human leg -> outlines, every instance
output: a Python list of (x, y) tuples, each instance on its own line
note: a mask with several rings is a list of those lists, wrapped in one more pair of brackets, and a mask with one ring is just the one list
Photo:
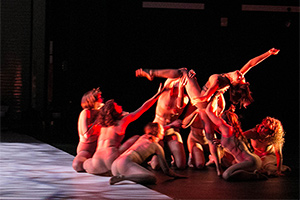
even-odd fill
[(183, 143), (182, 143), (177, 140), (169, 140), (168, 142), (168, 146), (173, 156), (175, 165), (179, 169), (185, 169), (186, 165), (186, 157), (184, 149)]
[(120, 158), (115, 161), (112, 166), (112, 172), (114, 176), (110, 179), (110, 184), (112, 185), (121, 181), (128, 180), (138, 183), (143, 184), (155, 184), (156, 180), (156, 178), (154, 174), (153, 174), (149, 171), (138, 164), (134, 162), (130, 161), (130, 159), (126, 158)]
[(182, 73), (181, 69), (145, 69), (139, 68), (141, 69), (136, 70), (136, 77), (145, 77), (152, 81), (154, 77), (167, 78), (177, 78), (181, 77)]
[(85, 171), (83, 167), (83, 164), (87, 159), (92, 157), (92, 155), (87, 151), (80, 151), (76, 156), (73, 161), (72, 166), (75, 171), (79, 172), (83, 172)]
[(231, 166), (225, 170), (222, 176), (225, 180), (230, 181), (234, 181), (253, 180), (265, 180), (268, 178), (257, 171), (259, 168), (259, 163), (258, 163), (254, 160), (245, 160), (247, 161), (240, 162), (235, 164)]
[(100, 151), (96, 151), (96, 152), (93, 157), (88, 159), (84, 162), (83, 167), (84, 168), (86, 172), (99, 175), (104, 174), (110, 171), (111, 170), (111, 166), (115, 159), (120, 155), (118, 151), (115, 147), (111, 148), (107, 148), (103, 149)]
[(212, 160), (213, 160), (216, 166), (217, 174), (219, 176), (221, 176), (223, 172), (222, 168), (221, 167), (220, 160), (218, 154), (217, 146), (213, 141), (215, 138), (214, 130), (214, 126), (210, 119), (208, 117), (204, 110), (201, 110), (200, 112), (200, 116), (204, 123), (205, 135), (208, 141), (209, 148)]
[(80, 141), (77, 147), (77, 154), (73, 161), (72, 166), (75, 171), (80, 172), (84, 172), (83, 164), (87, 159), (92, 157), (96, 149), (97, 145), (97, 141), (90, 143), (85, 143)]
[(188, 137), (187, 142), (188, 149), (190, 153), (189, 152), (190, 157), (190, 161), (189, 166), (193, 165), (192, 166), (198, 169), (200, 169), (204, 168), (205, 164), (205, 160), (204, 151), (202, 145), (196, 141), (195, 140), (192, 135), (194, 133), (191, 131)]

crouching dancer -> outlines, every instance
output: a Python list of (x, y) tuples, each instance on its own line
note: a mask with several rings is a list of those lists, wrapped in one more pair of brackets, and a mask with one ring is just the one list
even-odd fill
[(155, 122), (150, 122), (145, 126), (144, 130), (145, 134), (140, 137), (128, 150), (121, 155), (113, 162), (112, 167), (112, 174), (114, 175), (110, 180), (110, 184), (112, 185), (121, 181), (128, 180), (138, 183), (143, 184), (156, 184), (156, 178), (154, 174), (145, 168), (140, 165), (148, 158), (153, 155), (157, 155), (159, 163), (161, 168), (165, 174), (171, 177), (178, 178), (184, 178), (186, 177), (177, 174), (169, 168), (165, 159), (163, 148), (158, 144), (159, 140), (163, 139), (164, 133), (164, 128), (159, 123)]

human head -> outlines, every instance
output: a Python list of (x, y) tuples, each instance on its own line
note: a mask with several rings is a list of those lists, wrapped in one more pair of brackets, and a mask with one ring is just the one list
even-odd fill
[(157, 143), (160, 140), (162, 140), (164, 136), (164, 131), (163, 126), (156, 122), (149, 122), (144, 128), (145, 135), (146, 134), (153, 136), (157, 138)]
[(268, 116), (269, 117), (264, 118), (257, 128), (257, 132), (258, 132), (261, 138), (263, 138), (263, 140), (270, 142), (274, 144), (276, 143), (283, 144), (284, 142), (284, 130), (282, 125), (280, 121), (279, 120)]
[(231, 85), (241, 84), (245, 84), (246, 82), (244, 75), (238, 70), (232, 72), (226, 73), (226, 77), (230, 80)]
[(102, 93), (99, 88), (98, 86), (98, 88), (91, 90), (87, 92), (82, 96), (81, 103), (81, 107), (84, 109), (93, 109), (95, 105), (96, 102), (102, 103), (103, 101), (103, 99), (101, 95)]
[(97, 116), (97, 121), (100, 125), (105, 127), (117, 125), (118, 121), (122, 118), (122, 107), (116, 104), (112, 98), (111, 100), (109, 100), (103, 105), (99, 111), (98, 118)]
[(231, 104), (228, 110), (228, 111), (233, 112), (235, 112), (236, 108), (234, 104)]
[(229, 91), (230, 97), (230, 101), (234, 104), (240, 104), (240, 108), (243, 106), (245, 108), (253, 102), (253, 97), (252, 99), (251, 92), (249, 87), (249, 83), (243, 83), (245, 84), (241, 84), (231, 85)]

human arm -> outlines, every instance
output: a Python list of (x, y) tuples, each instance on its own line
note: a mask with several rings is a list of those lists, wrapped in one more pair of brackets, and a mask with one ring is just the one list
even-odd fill
[(267, 58), (272, 55), (276, 55), (278, 54), (280, 50), (273, 48), (268, 51), (250, 60), (241, 68), (240, 72), (244, 75), (253, 67), (257, 65), (261, 62)]
[(124, 128), (126, 128), (128, 124), (137, 119), (145, 112), (156, 102), (160, 95), (164, 92), (165, 88), (166, 87), (162, 88), (162, 84), (160, 84), (159, 88), (156, 94), (145, 102), (142, 106), (135, 111), (128, 114), (128, 115), (121, 119), (121, 123)]
[(224, 111), (226, 103), (225, 104), (225, 99), (223, 95), (224, 94), (220, 94), (219, 98), (218, 99), (218, 112), (220, 116)]
[(88, 127), (88, 123), (87, 121), (88, 117), (88, 113), (89, 111), (85, 109), (83, 110), (82, 110), (79, 116), (78, 121), (78, 133), (86, 138), (87, 138)]
[(220, 75), (215, 74), (211, 76), (210, 77), (208, 81), (208, 85), (209, 85), (206, 92), (205, 93), (205, 94), (200, 97), (199, 96), (199, 100), (203, 102), (207, 101), (211, 100), (210, 99), (219, 88), (219, 83), (218, 76)]
[(180, 129), (181, 128), (182, 120), (178, 119), (174, 121), (169, 124), (168, 124), (163, 127), (164, 128), (164, 132), (165, 131), (171, 128)]
[(256, 128), (252, 128), (252, 129), (242, 132), (242, 135), (246, 137), (246, 139), (256, 139), (258, 134), (256, 130)]

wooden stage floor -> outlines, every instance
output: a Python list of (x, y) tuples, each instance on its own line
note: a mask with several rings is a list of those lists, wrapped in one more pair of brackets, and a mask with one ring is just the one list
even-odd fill
[(158, 181), (156, 185), (148, 185), (144, 186), (127, 181), (112, 186), (108, 184), (109, 177), (101, 176), (97, 176), (85, 173), (77, 173), (72, 168), (72, 161), (74, 156), (56, 147), (43, 143), (28, 136), (7, 131), (1, 133), (0, 154), (0, 199), (146, 199), (243, 199), (299, 199), (299, 158), (294, 157), (300, 154), (293, 155), (294, 158), (290, 157), (284, 163), (288, 165), (292, 168), (292, 172), (285, 177), (271, 178), (265, 181), (233, 182), (227, 182), (217, 176), (214, 167), (209, 167), (204, 170), (195, 170), (190, 168), (175, 172), (188, 176), (188, 179), (182, 179), (174, 180), (167, 177), (160, 171), (154, 172), (158, 176)]

